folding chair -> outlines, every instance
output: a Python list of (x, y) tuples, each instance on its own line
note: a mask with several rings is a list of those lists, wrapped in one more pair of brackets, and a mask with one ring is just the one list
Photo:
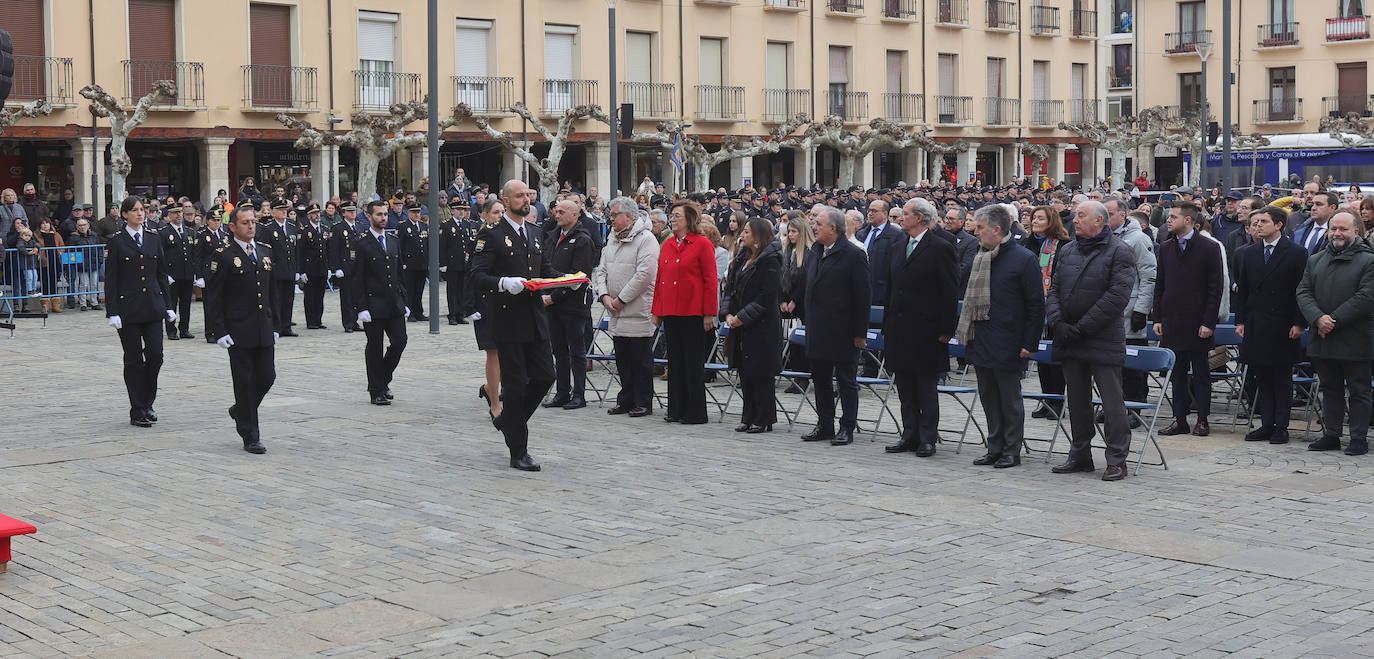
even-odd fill
[[(884, 414), (891, 418), (896, 428), (896, 432), (900, 434), (902, 427), (901, 421), (892, 411), (889, 404), (894, 390), (894, 385), (892, 379), (886, 376), (885, 366), (880, 358), (879, 363), (879, 377), (869, 378), (860, 376), (856, 378), (859, 387), (870, 392), (877, 398), (881, 405), (870, 433), (870, 441), (876, 441), (876, 436)], [(868, 355), (875, 355), (882, 354), (884, 350), (884, 338), (881, 331), (869, 329), (866, 333), (866, 337), (864, 353)], [(875, 307), (880, 313), (882, 307)]]
[(602, 337), (609, 341), (609, 318), (603, 316), (594, 328), (592, 345), (588, 348), (587, 359), (592, 362), (595, 368), (600, 368), (608, 376), (604, 386), (599, 387), (594, 384), (593, 378), (587, 377), (587, 388), (596, 394), (598, 406), (602, 405), (610, 394), (610, 390), (613, 385), (619, 384), (618, 374), (614, 366), (616, 357), (612, 351), (608, 351), (598, 345), (597, 338)]
[[(977, 397), (977, 388), (959, 385), (937, 385), (937, 394), (949, 396), (966, 412), (966, 420), (960, 431), (960, 438), (956, 448), (956, 454), (960, 453), (966, 440), (967, 429), (971, 422), (979, 434), (981, 443), (986, 445), (986, 434), (974, 417), (972, 403), (964, 401), (961, 396), (972, 394), (975, 401)], [(966, 348), (955, 338), (951, 338), (949, 342), (949, 350), (951, 357), (960, 358), (965, 358)]]
[(736, 371), (728, 365), (728, 355), (724, 355), (724, 346), (730, 331), (729, 327), (722, 325), (718, 328), (717, 340), (705, 365), (706, 370), (716, 373), (718, 381), (723, 379), (730, 390), (725, 401), (721, 402), (713, 390), (718, 387), (706, 386), (706, 392), (711, 401), (719, 408), (719, 421), (723, 421), (729, 406), (735, 397), (742, 397)]
[[(1064, 429), (1065, 405), (1066, 398), (1065, 394), (1039, 393), (1030, 393), (1022, 392), (1022, 400), (1032, 400), (1040, 403), (1049, 402), (1058, 402), (1060, 411), (1056, 416), (1055, 429), (1050, 440), (1050, 450), (1046, 454), (1046, 462), (1049, 462), (1053, 447), (1058, 435), (1062, 433), (1067, 440), (1069, 436), (1067, 430)], [(1059, 362), (1053, 361), (1051, 357), (1052, 349), (1052, 341), (1041, 340), (1038, 344), (1037, 352), (1033, 353), (1030, 359), (1038, 366), (1060, 366)], [(1027, 444), (1023, 441), (1027, 453), (1031, 452)], [(1032, 439), (1026, 437), (1022, 439)]]
[[(1231, 410), (1233, 405), (1244, 408), (1239, 404), (1243, 397), (1244, 371), (1223, 370), (1210, 372), (1211, 380), (1215, 383), (1219, 382), (1225, 385), (1227, 412), (1233, 415), (1233, 426), (1238, 413)], [(1218, 324), (1213, 332), (1214, 345), (1227, 348), (1229, 358), (1228, 365), (1236, 363), (1237, 351), (1242, 339), (1236, 332), (1235, 324)]]
[[(1164, 455), (1157, 441), (1155, 428), (1159, 412), (1166, 400), (1166, 393), (1169, 373), (1174, 369), (1175, 359), (1171, 349), (1146, 346), (1126, 346), (1124, 368), (1145, 372), (1151, 384), (1160, 391), (1153, 402), (1143, 402), (1125, 401), (1128, 420), (1133, 417), (1139, 420), (1147, 435), (1146, 440), (1137, 454), (1135, 474), (1139, 474), (1146, 448), (1152, 444), (1160, 457), (1160, 466), (1168, 469)], [(1095, 412), (1103, 405), (1100, 397), (1095, 396), (1091, 403)], [(1103, 428), (1094, 423), (1095, 433), (1106, 437)], [(1151, 413), (1150, 421), (1146, 423), (1142, 415), (1145, 411)], [(1051, 439), (1049, 453), (1053, 454), (1056, 438)], [(1130, 445), (1134, 445), (1134, 433)]]
[[(782, 370), (778, 376), (789, 384), (794, 384), (802, 390), (801, 399), (795, 410), (788, 410), (779, 398), (777, 402), (777, 408), (788, 421), (789, 432), (800, 414), (803, 405), (810, 406), (812, 412), (816, 413), (815, 404), (811, 401), (809, 383), (812, 378), (812, 374), (808, 372), (792, 370)], [(786, 363), (788, 353), (793, 350), (805, 350), (806, 340), (806, 330), (804, 326), (798, 326), (789, 334), (783, 357), (783, 363)]]

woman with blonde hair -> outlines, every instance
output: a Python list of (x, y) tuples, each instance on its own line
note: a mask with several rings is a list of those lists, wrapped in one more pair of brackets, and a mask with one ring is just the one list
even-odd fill
[(740, 247), (739, 242), (740, 233), (748, 221), (747, 215), (742, 211), (732, 211), (727, 224), (728, 230), (722, 237), (722, 241), (723, 245), (732, 257), (737, 253)]
[[(780, 243), (783, 261), (780, 281), (781, 289), (779, 299), (780, 319), (801, 319), (803, 315), (803, 304), (807, 263), (812, 256), (811, 248), (815, 241), (814, 233), (807, 219), (799, 211), (787, 211), (785, 222), (780, 224)], [(804, 350), (787, 350), (787, 369), (806, 371)], [(803, 388), (794, 381), (784, 393), (803, 393)]]
[(5, 240), (5, 246), (9, 246), (11, 232), (18, 234), (15, 225), (15, 220), (28, 220), (23, 206), (19, 202), (17, 192), (12, 188), (5, 188), (0, 194), (0, 240)]

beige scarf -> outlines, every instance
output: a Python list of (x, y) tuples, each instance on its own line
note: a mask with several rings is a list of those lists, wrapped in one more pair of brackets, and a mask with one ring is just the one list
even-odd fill
[(990, 250), (980, 246), (980, 251), (975, 255), (963, 303), (962, 312), (956, 328), (956, 336), (961, 344), (968, 345), (973, 339), (975, 333), (973, 323), (988, 320), (991, 296), (991, 281), (990, 274), (991, 266), (1005, 240)]

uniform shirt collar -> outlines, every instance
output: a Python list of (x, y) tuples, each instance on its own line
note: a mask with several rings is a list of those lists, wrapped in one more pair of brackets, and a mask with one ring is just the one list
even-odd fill
[(232, 238), (244, 252), (247, 253), (251, 251), (255, 251), (255, 242), (244, 242), (237, 239), (237, 237)]

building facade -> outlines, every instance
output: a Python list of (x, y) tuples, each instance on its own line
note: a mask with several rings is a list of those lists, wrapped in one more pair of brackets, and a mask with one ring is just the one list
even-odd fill
[[(879, 116), (946, 141), (965, 140), (973, 146), (948, 168), (929, 154), (876, 152), (860, 161), (855, 183), (866, 186), (947, 176), (998, 183), (1026, 173), (1022, 144), (1035, 141), (1052, 147), (1044, 174), (1073, 181), (1081, 174), (1074, 135), (1056, 129), (1060, 121), (1102, 116), (1098, 34), (1113, 20), (1088, 0), (619, 0), (617, 11), (617, 102), (632, 104), (636, 131), (653, 131), (659, 121), (684, 119), (705, 144), (718, 144), (725, 135), (760, 136), (795, 114), (838, 115), (856, 132)], [(0, 141), (0, 162), (7, 181), (37, 180), (49, 197), (71, 187), (80, 202), (106, 201), (108, 122), (93, 117), (78, 91), (94, 81), (131, 106), (159, 79), (177, 82), (179, 98), (157, 105), (129, 140), (129, 190), (210, 200), (222, 188), (232, 197), (248, 176), (261, 188), (298, 186), (315, 199), (354, 191), (357, 155), (341, 148), (294, 149), (295, 134), (273, 118), (288, 113), (321, 128), (348, 129), (351, 115), (426, 96), (426, 4), (425, 0), (9, 0), (0, 4), (0, 22), (16, 36), (16, 85), (10, 103), (46, 98), (55, 109), (52, 115), (15, 124)], [(605, 0), (442, 1), (437, 95), (444, 112), (463, 101), (499, 129), (542, 148), (535, 132), (507, 108), (521, 101), (549, 125), (570, 105), (609, 104), (609, 33)], [(821, 147), (733, 161), (711, 172), (712, 185), (836, 182), (838, 155)], [(445, 177), (461, 165), (473, 180), (493, 182), (524, 174), (520, 160), (467, 121), (444, 132), (439, 157)], [(611, 186), (607, 125), (583, 120), (560, 167), (560, 178), (606, 190)], [(626, 190), (646, 175), (678, 188), (685, 181), (661, 146), (622, 142), (616, 182)], [(432, 154), (418, 147), (387, 159), (378, 175), (379, 192), (416, 186)]]

